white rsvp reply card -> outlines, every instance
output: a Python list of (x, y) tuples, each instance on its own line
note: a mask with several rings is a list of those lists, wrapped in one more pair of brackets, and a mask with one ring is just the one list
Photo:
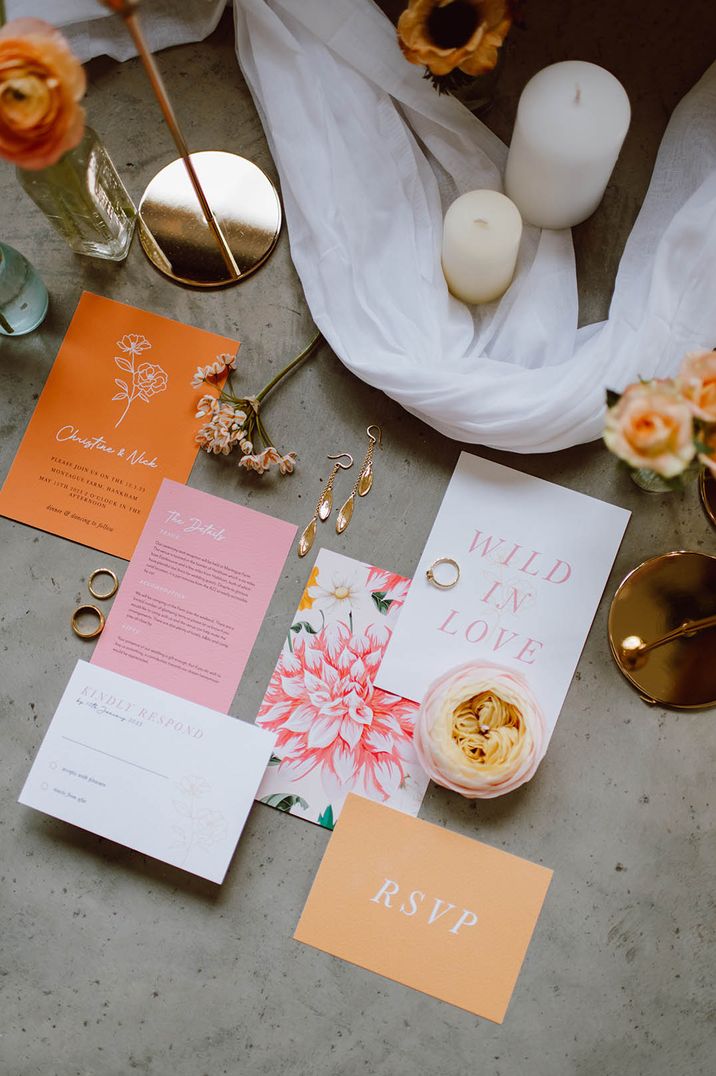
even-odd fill
[[(528, 680), (542, 706), (552, 733), (630, 516), (626, 510), (463, 452), (450, 482), (375, 681), (382, 689), (419, 702), (432, 681), (453, 667), (475, 658), (516, 669)], [(452, 557), (460, 564), (460, 580), (453, 589), (440, 590), (428, 582), (425, 572), (438, 557)]]
[(18, 802), (218, 883), (222, 883), (275, 743), (274, 734), (83, 661), (78, 661), (35, 759)]

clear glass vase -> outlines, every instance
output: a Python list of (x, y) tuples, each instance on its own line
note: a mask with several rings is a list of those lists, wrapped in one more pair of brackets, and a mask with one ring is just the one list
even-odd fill
[(87, 127), (83, 139), (75, 149), (69, 151), (55, 164), (39, 171), (16, 169), (20, 184), (75, 253), (117, 261), (124, 260), (129, 250), (136, 220), (136, 209), (99, 137), (91, 128)]
[(468, 76), (460, 72), (454, 72), (454, 84), (449, 92), (474, 114), (481, 117), (490, 110), (495, 100), (498, 85), (504, 65), (504, 58), (507, 48), (503, 46), (498, 52), (497, 63), (493, 69), (480, 75), (474, 76)]
[(665, 493), (674, 491), (674, 484), (670, 482), (652, 470), (645, 468), (630, 470), (631, 478), (638, 487), (646, 492), (653, 493)]
[(48, 308), (48, 292), (43, 282), (27, 259), (13, 247), (0, 243), (0, 335), (12, 335), (19, 336), (30, 332), (39, 326), (44, 319)]

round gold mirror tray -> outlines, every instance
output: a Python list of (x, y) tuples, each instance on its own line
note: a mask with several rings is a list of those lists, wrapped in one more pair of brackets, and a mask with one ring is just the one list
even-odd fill
[(705, 466), (700, 475), (699, 482), (699, 490), (702, 503), (705, 513), (714, 527), (716, 527), (716, 478)]
[(609, 642), (614, 659), (623, 674), (647, 702), (682, 709), (708, 708), (716, 705), (716, 557), (697, 552), (675, 551), (653, 558), (636, 568), (623, 580), (612, 601), (608, 623)]
[(146, 255), (159, 270), (174, 281), (196, 287), (218, 287), (236, 283), (244, 279), (264, 262), (274, 248), (280, 231), (282, 216), (279, 197), (270, 179), (255, 164), (235, 154), (218, 151), (202, 151), (191, 154), (191, 160), (204, 192), (233, 256), (236, 269), (231, 271), (204, 216), (182, 158), (171, 162), (151, 180), (141, 200), (139, 210), (139, 236)]

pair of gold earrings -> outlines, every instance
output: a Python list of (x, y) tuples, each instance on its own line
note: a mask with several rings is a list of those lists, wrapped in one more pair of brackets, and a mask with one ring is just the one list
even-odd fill
[[(319, 521), (324, 522), (329, 518), (333, 507), (333, 485), (339, 470), (349, 470), (355, 461), (350, 453), (346, 452), (326, 457), (336, 461), (318, 500), (311, 519), (301, 534), (297, 549), (299, 557), (305, 556), (310, 550), (314, 542)], [(373, 455), (376, 444), (382, 448), (382, 429), (373, 423), (366, 429), (369, 439), (369, 445), (358, 477), (349, 496), (340, 509), (336, 521), (336, 534), (343, 534), (352, 519), (356, 498), (366, 496), (371, 490), (373, 483)], [(370, 431), (377, 430), (377, 435)], [(348, 459), (347, 463), (340, 461)]]

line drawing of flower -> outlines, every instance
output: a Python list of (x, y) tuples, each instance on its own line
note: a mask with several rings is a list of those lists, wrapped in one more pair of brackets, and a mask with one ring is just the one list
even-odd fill
[(168, 375), (160, 365), (144, 361), (135, 366), (137, 358), (152, 345), (142, 334), (129, 333), (116, 343), (118, 347), (129, 357), (115, 356), (114, 360), (119, 369), (131, 375), (131, 381), (115, 377), (115, 384), (121, 390), (112, 397), (112, 402), (126, 400), (125, 408), (115, 425), (115, 430), (122, 423), (135, 399), (139, 399), (146, 403), (150, 402), (151, 398), (166, 389), (168, 384)]
[(125, 335), (121, 340), (117, 342), (117, 346), (122, 350), (134, 356), (151, 347), (151, 343), (141, 334), (130, 333)]
[(175, 847), (184, 852), (182, 865), (186, 864), (195, 847), (206, 849), (214, 845), (224, 838), (226, 831), (226, 819), (221, 811), (200, 805), (198, 801), (211, 792), (211, 784), (203, 777), (192, 774), (186, 774), (176, 784), (178, 797), (171, 802), (175, 813), (185, 820), (184, 824), (176, 824), (171, 827), (176, 839)]

